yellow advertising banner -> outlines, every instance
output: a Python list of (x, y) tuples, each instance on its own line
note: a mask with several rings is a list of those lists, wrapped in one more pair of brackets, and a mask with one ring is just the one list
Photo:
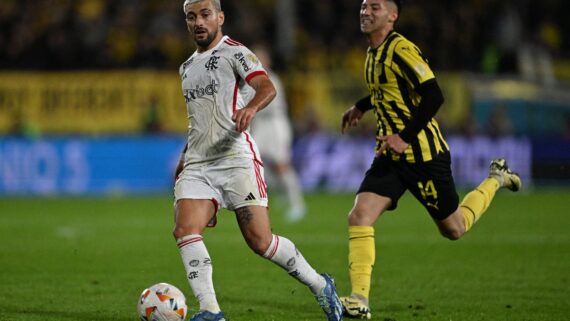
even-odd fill
[[(0, 72), (0, 135), (21, 134), (31, 128), (41, 134), (86, 134), (91, 135), (157, 133), (185, 133), (188, 125), (185, 103), (182, 93), (178, 72), (128, 71), (106, 71), (100, 72)], [(294, 126), (301, 131), (315, 127), (338, 132), (342, 113), (357, 100), (368, 93), (360, 76), (341, 70), (337, 71), (303, 72), (290, 71), (283, 75)], [(465, 76), (458, 74), (443, 74), (438, 78), (446, 96), (446, 107), (439, 115), (449, 126), (459, 126), (467, 114), (469, 103)], [(363, 126), (375, 128), (375, 120), (370, 112)]]
[(0, 73), (0, 134), (17, 133), (23, 124), (35, 127), (41, 134), (66, 134), (70, 133), (89, 134), (110, 134), (154, 132), (185, 132), (187, 125), (187, 121), (184, 100), (182, 96), (178, 74), (169, 72), (132, 71), (124, 72), (111, 72), (28, 73)]

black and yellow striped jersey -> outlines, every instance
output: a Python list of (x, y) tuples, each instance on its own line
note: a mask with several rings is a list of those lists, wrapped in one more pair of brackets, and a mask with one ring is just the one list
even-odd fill
[[(421, 98), (417, 91), (419, 86), (435, 80), (435, 76), (428, 63), (417, 46), (397, 32), (392, 31), (378, 48), (369, 48), (365, 64), (365, 80), (371, 95), (370, 99), (377, 118), (377, 135), (387, 135), (399, 133), (403, 130), (417, 111)], [(405, 160), (412, 163), (430, 161), (438, 154), (450, 150), (443, 137), (436, 119), (431, 118), (425, 127), (418, 133), (417, 137), (411, 139), (405, 153)], [(392, 153), (392, 159), (400, 160), (401, 155)], [(377, 143), (377, 150), (381, 146)]]

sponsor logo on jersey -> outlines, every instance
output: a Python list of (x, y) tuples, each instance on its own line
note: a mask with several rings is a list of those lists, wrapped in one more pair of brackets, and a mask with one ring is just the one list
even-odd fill
[(183, 90), (183, 94), (187, 103), (195, 99), (200, 98), (207, 95), (208, 96), (213, 96), (218, 93), (218, 90), (220, 85), (214, 80), (212, 80), (211, 83), (203, 87), (202, 87), (198, 85), (193, 89), (185, 89)]
[(251, 70), (251, 69), (247, 63), (246, 59), (242, 52), (237, 52), (239, 53), (234, 54), (234, 58), (237, 59), (242, 66), (245, 72), (247, 72)]

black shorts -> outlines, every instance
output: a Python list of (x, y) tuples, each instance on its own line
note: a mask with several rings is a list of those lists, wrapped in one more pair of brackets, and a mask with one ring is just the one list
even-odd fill
[(392, 161), (390, 156), (382, 155), (374, 159), (361, 184), (358, 193), (371, 192), (391, 199), (392, 203), (388, 210), (394, 210), (397, 206), (398, 200), (407, 189), (418, 199), (434, 219), (439, 220), (444, 219), (457, 210), (459, 203), (459, 199), (452, 176), (450, 155), (448, 152), (440, 154), (433, 160), (423, 163), (410, 163), (403, 161)]

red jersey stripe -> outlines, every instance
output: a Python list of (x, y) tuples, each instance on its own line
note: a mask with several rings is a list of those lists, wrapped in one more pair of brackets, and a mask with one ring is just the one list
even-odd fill
[(233, 43), (235, 45), (239, 46), (243, 46), (243, 44), (235, 40), (228, 37), (226, 40), (227, 41)]
[(226, 40), (223, 42), (230, 46), (238, 46), (240, 45), (233, 42), (231, 42), (227, 40)]
[(246, 76), (245, 80), (249, 83), (252, 78), (257, 77), (255, 76), (263, 75), (267, 76), (267, 73), (265, 71), (259, 70), (257, 71), (255, 71)]
[(232, 106), (232, 111), (234, 115), (237, 109), (237, 98), (239, 85), (239, 81), (240, 80), (236, 79), (236, 83), (235, 84), (233, 97)]
[(253, 144), (249, 134), (246, 132), (244, 132), (245, 136), (246, 136), (246, 140), (248, 143), (250, 147), (250, 149), (253, 155), (255, 161), (260, 162), (258, 163), (263, 164), (259, 158), (258, 157), (253, 147)]

